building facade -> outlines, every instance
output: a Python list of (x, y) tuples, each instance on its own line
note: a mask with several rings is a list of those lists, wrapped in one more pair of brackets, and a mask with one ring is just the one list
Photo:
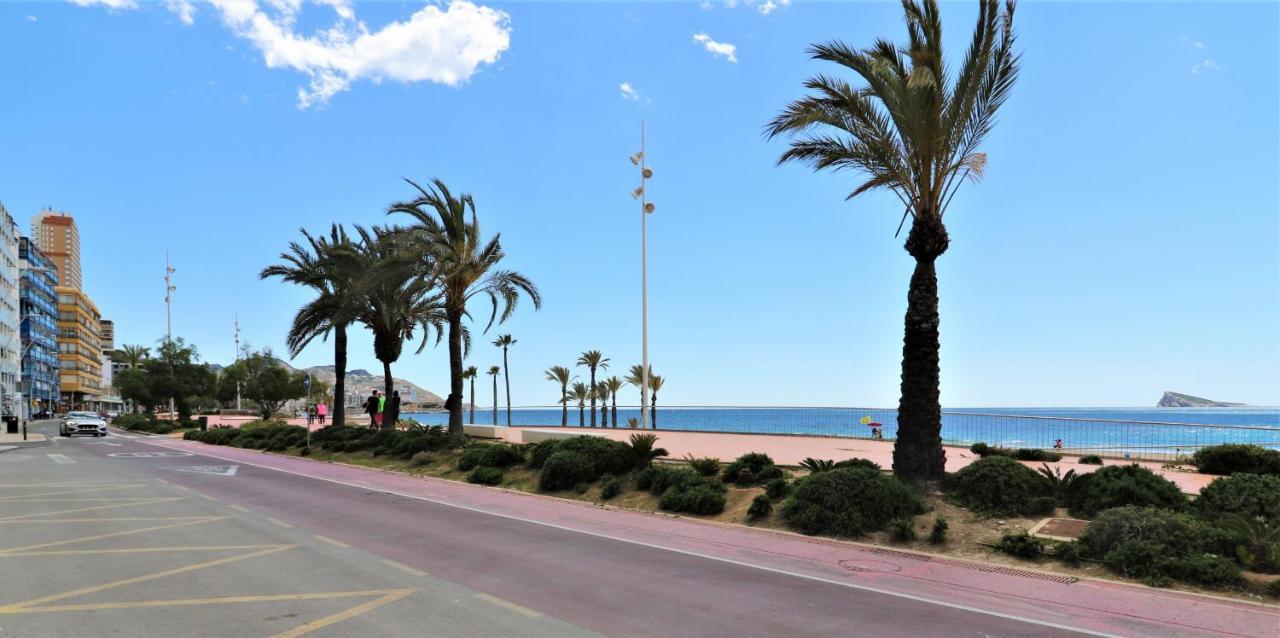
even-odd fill
[(80, 259), (80, 236), (73, 217), (67, 213), (47, 210), (37, 215), (33, 222), (33, 232), (37, 244), (49, 259), (53, 261), (57, 269), (60, 285), (77, 289), (83, 289), (83, 283)]
[(20, 363), (22, 346), (19, 331), (20, 316), (19, 311), (19, 282), (18, 227), (7, 211), (0, 204), (0, 413), (6, 416), (20, 414)]
[(112, 320), (103, 319), (100, 323), (100, 327), (102, 354), (102, 385), (104, 389), (109, 390), (114, 394), (114, 383), (113, 379), (114, 375), (114, 368), (112, 364), (112, 354), (115, 348), (114, 335), (114, 324)]
[(97, 308), (85, 293), (77, 288), (60, 285), (56, 288), (58, 303), (58, 338), (60, 369), (60, 387), (63, 410), (96, 409), (104, 392), (102, 385), (102, 344), (100, 330), (101, 317)]
[(21, 382), (22, 393), (29, 407), (27, 415), (38, 417), (56, 412), (60, 397), (60, 372), (58, 337), (57, 274), (52, 261), (26, 236), (19, 239), (20, 292), (20, 316), (22, 351)]

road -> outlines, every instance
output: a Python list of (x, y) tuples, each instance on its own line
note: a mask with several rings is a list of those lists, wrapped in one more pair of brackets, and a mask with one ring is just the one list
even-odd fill
[[(879, 636), (1274, 635), (1280, 624), (1274, 608), (1106, 584), (1049, 582), (1034, 575), (984, 572), (963, 566), (922, 562), (825, 541), (596, 508), (553, 499), (265, 454), (112, 432), (106, 439), (61, 439), (0, 454), (0, 636), (116, 636), (824, 636), (848, 633)], [(37, 430), (56, 434), (48, 423)]]

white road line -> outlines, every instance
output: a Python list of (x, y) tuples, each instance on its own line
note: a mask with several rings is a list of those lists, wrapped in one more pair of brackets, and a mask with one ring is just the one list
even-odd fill
[(46, 456), (53, 461), (58, 464), (72, 464), (76, 463), (76, 461), (67, 457), (62, 454), (47, 454)]

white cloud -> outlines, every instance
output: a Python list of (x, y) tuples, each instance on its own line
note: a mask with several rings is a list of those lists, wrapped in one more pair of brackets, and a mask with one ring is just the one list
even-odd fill
[[(304, 0), (208, 0), (231, 32), (257, 48), (268, 68), (287, 68), (306, 74), (310, 79), (309, 87), (297, 89), (300, 109), (325, 103), (337, 93), (348, 90), (357, 80), (414, 82), (429, 81), (455, 87), (467, 81), (481, 65), (494, 63), (510, 47), (509, 14), (464, 0), (451, 0), (446, 7), (426, 5), (402, 21), (393, 21), (374, 31), (358, 19), (351, 0), (312, 0), (316, 4), (328, 6), (336, 16), (336, 22), (311, 34), (300, 33), (297, 26)], [(192, 0), (165, 0), (165, 6), (187, 24), (194, 22), (195, 7)], [(114, 9), (137, 9), (136, 0), (70, 0), (82, 6), (101, 5)]]
[(632, 101), (637, 101), (641, 98), (639, 93), (629, 82), (622, 82), (619, 86), (620, 95), (625, 99)]
[(1187, 35), (1184, 34), (1179, 36), (1179, 38), (1183, 43), (1187, 44), (1192, 47), (1198, 49), (1202, 49), (1206, 46), (1204, 42), (1198, 40), (1194, 40)]
[(1193, 65), (1189, 68), (1191, 75), (1198, 75), (1203, 72), (1216, 71), (1221, 67), (1211, 59), (1206, 58), (1206, 59)]
[(26, 20), (33, 23), (38, 21), (37, 17), (33, 15), (26, 15)]
[(728, 62), (735, 63), (738, 61), (736, 57), (736, 46), (732, 44), (716, 42), (709, 35), (704, 32), (693, 36), (694, 41), (700, 43), (704, 46), (705, 50), (715, 55), (724, 57)]
[[(753, 8), (762, 15), (768, 15), (781, 8), (789, 7), (793, 0), (722, 0), (721, 5), (726, 9), (734, 9), (738, 7), (746, 7)], [(716, 5), (710, 0), (703, 0), (700, 5), (703, 10), (709, 10)]]

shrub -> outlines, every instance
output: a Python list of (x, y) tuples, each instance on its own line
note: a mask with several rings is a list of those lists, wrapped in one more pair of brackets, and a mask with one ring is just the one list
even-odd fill
[(1156, 508), (1127, 506), (1104, 511), (1092, 520), (1079, 540), (1088, 555), (1099, 559), (1113, 548), (1128, 540), (1135, 540), (1154, 543), (1171, 555), (1185, 555), (1202, 548), (1200, 536), (1204, 528), (1204, 524), (1184, 514)]
[(1000, 551), (1023, 559), (1035, 559), (1041, 557), (1044, 553), (1044, 540), (1031, 536), (1025, 529), (1015, 533), (1005, 534), (995, 547)]
[(1213, 552), (1235, 557), (1241, 565), (1254, 571), (1266, 573), (1280, 573), (1280, 523), (1270, 522), (1263, 518), (1234, 515), (1223, 518), (1218, 521), (1216, 530), (1222, 533), (1225, 548)]
[(608, 476), (603, 478), (602, 483), (601, 500), (609, 500), (619, 495), (622, 489), (622, 482), (616, 477)]
[(1103, 465), (1103, 461), (1101, 457), (1097, 455), (1090, 454), (1082, 456), (1078, 459), (1079, 464)]
[(707, 515), (719, 513), (723, 511), (725, 503), (723, 488), (717, 490), (709, 483), (704, 481), (696, 485), (682, 490), (675, 486), (668, 488), (661, 496), (659, 502), (660, 508), (668, 511)]
[(946, 477), (943, 488), (960, 504), (979, 513), (1006, 516), (1033, 513), (1033, 500), (1048, 495), (1049, 487), (1044, 478), (1011, 458), (1000, 456), (987, 456)]
[(606, 474), (623, 475), (635, 468), (637, 464), (636, 457), (632, 447), (624, 443), (597, 436), (579, 436), (574, 438), (545, 441), (537, 445), (530, 454), (528, 463), (529, 467), (536, 469), (542, 468), (547, 460), (556, 453), (562, 451), (576, 452), (591, 461), (595, 474), (600, 475)]
[(908, 518), (906, 519), (899, 519), (892, 522), (889, 527), (889, 532), (890, 540), (894, 542), (909, 542), (917, 540), (917, 536), (912, 519)]
[(1136, 464), (1107, 466), (1089, 474), (1082, 475), (1075, 479), (1063, 498), (1073, 516), (1092, 517), (1102, 510), (1124, 506), (1151, 506), (1179, 510), (1185, 508), (1188, 501), (1175, 484)]
[(655, 495), (662, 495), (670, 488), (675, 487), (682, 491), (689, 489), (695, 486), (706, 484), (722, 492), (725, 488), (722, 483), (704, 478), (699, 474), (688, 468), (678, 467), (655, 467), (646, 490)]
[(581, 483), (590, 483), (596, 479), (597, 474), (590, 459), (578, 452), (567, 450), (554, 452), (543, 464), (539, 480), (539, 488), (545, 491), (555, 491), (569, 489)]
[(1162, 575), (1212, 588), (1220, 588), (1237, 587), (1243, 583), (1243, 577), (1238, 566), (1230, 560), (1216, 556), (1204, 554), (1197, 556), (1168, 560), (1161, 565)]
[(499, 468), (488, 466), (478, 466), (468, 475), (467, 480), (470, 483), (488, 485), (499, 485), (503, 479), (503, 471)]
[(1219, 557), (1225, 554), (1221, 532), (1183, 513), (1147, 507), (1122, 507), (1104, 511), (1092, 521), (1079, 541), (1083, 555), (1100, 558), (1108, 568), (1122, 574), (1147, 580), (1148, 584), (1166, 584), (1175, 578), (1210, 586), (1224, 586), (1238, 581), (1238, 568), (1228, 561)]
[(807, 470), (812, 473), (824, 472), (834, 469), (836, 463), (832, 460), (816, 459), (810, 457), (805, 459), (800, 462), (800, 467)]
[(635, 480), (637, 489), (646, 491), (650, 489), (659, 471), (656, 467), (651, 466), (638, 471), (635, 476)]
[(667, 456), (668, 452), (663, 448), (656, 447), (657, 435), (650, 433), (633, 433), (630, 437), (628, 446), (631, 452), (634, 464), (639, 467), (648, 467), (654, 459)]
[(1163, 558), (1163, 549), (1160, 544), (1150, 541), (1133, 539), (1124, 541), (1105, 553), (1102, 560), (1105, 565), (1113, 571), (1128, 576), (1138, 578), (1146, 578), (1162, 575), (1160, 565)]
[(582, 495), (586, 494), (589, 490), (591, 484), (587, 482), (582, 482), (575, 485), (574, 488), (575, 493)]
[(744, 487), (782, 477), (782, 472), (767, 454), (754, 452), (742, 455), (725, 467), (722, 474), (724, 481), (731, 482)]
[(949, 525), (946, 519), (942, 517), (938, 517), (934, 522), (928, 539), (931, 544), (938, 545), (946, 544), (947, 539), (947, 533)]
[(710, 477), (718, 475), (720, 471), (720, 460), (710, 457), (696, 458), (689, 454), (685, 459), (688, 465), (702, 476), (706, 477)]
[(748, 509), (747, 513), (752, 519), (756, 519), (768, 516), (772, 513), (773, 509), (772, 503), (767, 495), (761, 494), (755, 497)]
[(479, 466), (487, 445), (474, 445), (464, 449), (457, 463), (457, 469), (461, 471), (470, 471)]
[(1275, 598), (1280, 598), (1280, 577), (1271, 581), (1264, 587), (1263, 591), (1265, 595)]
[(1200, 473), (1230, 475), (1238, 472), (1243, 473), (1271, 475), (1280, 475), (1280, 450), (1274, 450), (1255, 445), (1225, 444), (1202, 448), (1193, 454), (1192, 461)]
[(431, 463), (435, 459), (431, 452), (425, 451), (421, 451), (413, 454), (408, 463), (409, 467), (420, 467)]
[(882, 469), (879, 465), (867, 459), (854, 458), (843, 460), (835, 463), (834, 469), (847, 468), (864, 468), (873, 469), (880, 472)]
[(1039, 461), (1056, 462), (1061, 460), (1062, 454), (1042, 449), (1035, 449), (1021, 448), (1013, 451), (1013, 457), (1018, 460), (1027, 461)]
[(1260, 518), (1265, 521), (1280, 524), (1280, 475), (1261, 475), (1240, 473), (1229, 477), (1218, 478), (1201, 490), (1200, 494), (1193, 504), (1197, 513), (1207, 519), (1217, 519), (1229, 516), (1241, 516), (1251, 518)]
[(1081, 544), (1077, 542), (1059, 542), (1053, 546), (1053, 557), (1062, 562), (1069, 565), (1077, 565), (1081, 563), (1083, 558), (1083, 550)]
[(882, 529), (892, 521), (909, 517), (924, 512), (923, 504), (912, 490), (896, 479), (879, 472), (863, 469), (843, 468), (804, 477), (796, 482), (791, 495), (781, 508), (783, 522), (802, 533), (811, 535), (854, 536)]
[(111, 421), (111, 425), (125, 429), (136, 430), (151, 426), (155, 422), (153, 417), (149, 417), (145, 414), (122, 414)]
[(522, 450), (517, 446), (505, 444), (484, 445), (480, 460), (480, 465), (491, 467), (507, 467), (521, 463), (524, 461)]
[(774, 500), (785, 498), (791, 491), (790, 486), (785, 478), (776, 478), (769, 481), (764, 485), (767, 497)]
[(1064, 474), (1059, 467), (1050, 467), (1046, 463), (1042, 463), (1041, 467), (1036, 471), (1046, 479), (1050, 487), (1050, 492), (1056, 498), (1062, 498), (1071, 487), (1075, 480), (1078, 476), (1074, 469), (1070, 469)]
[(1029, 516), (1046, 516), (1054, 514), (1057, 506), (1057, 500), (1049, 496), (1040, 496), (1030, 500), (1024, 513)]

